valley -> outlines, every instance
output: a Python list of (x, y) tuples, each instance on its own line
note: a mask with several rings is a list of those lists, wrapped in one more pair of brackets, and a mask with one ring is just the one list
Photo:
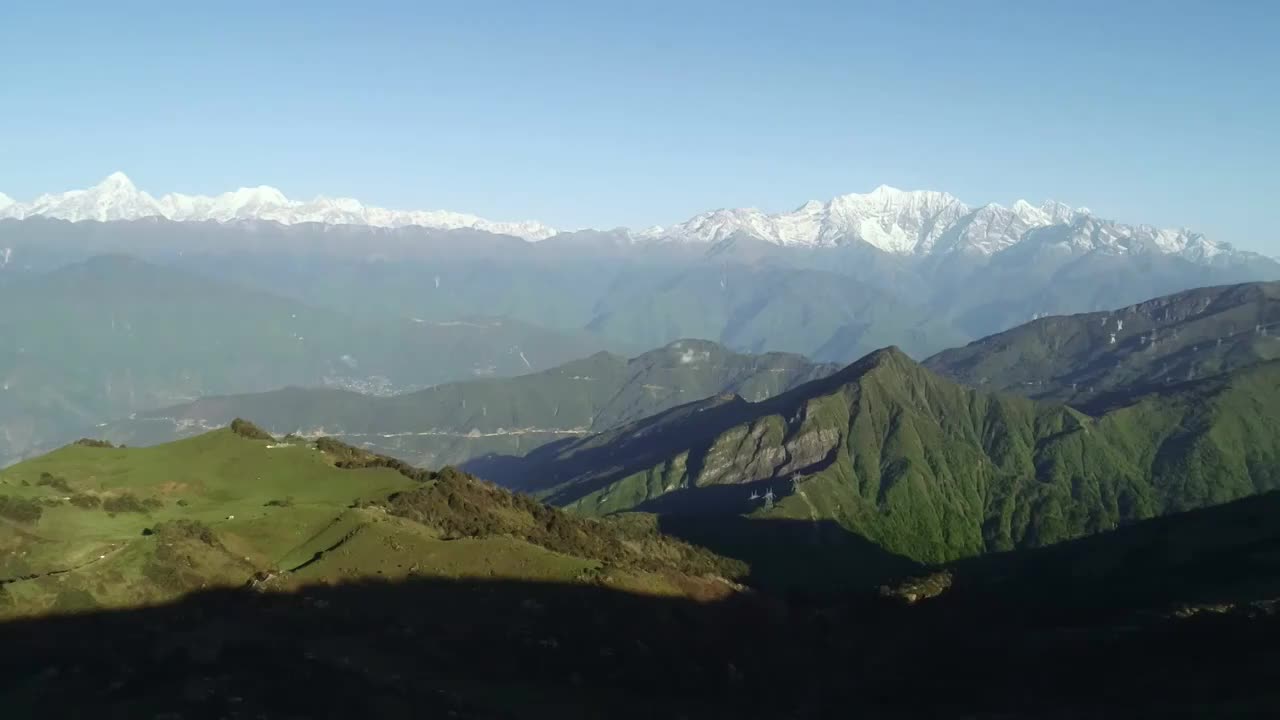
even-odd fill
[(1241, 718), (1280, 717), (1280, 241), (1275, 230), (1280, 4), (1035, 2), (1005, 7), (960, 2), (616, 3), (99, 3), (72, 0), (0, 10), (0, 383), (0, 720), (793, 720)]
[[(1259, 326), (1271, 319), (1274, 284), (1201, 288), (1098, 314), (1043, 318), (919, 362), (892, 346), (843, 366), (785, 353), (744, 354), (709, 341), (684, 339), (631, 358), (603, 351), (532, 373), (471, 379), (386, 395), (311, 386), (205, 397), (85, 428), (88, 437), (0, 471), (0, 635), (11, 649), (1, 694), (12, 709), (73, 708), (86, 696), (136, 715), (217, 706), (227, 713), (354, 709), (260, 680), (285, 662), (302, 678), (376, 700), (379, 715), (430, 710), (455, 717), (584, 717), (583, 696), (631, 718), (691, 709), (700, 717), (822, 715), (837, 706), (868, 714), (1096, 714), (1104, 709), (1174, 707), (1212, 714), (1270, 707), (1276, 700), (1269, 672), (1238, 654), (1208, 674), (1166, 648), (1194, 646), (1220, 655), (1235, 647), (1265, 658), (1277, 625), (1280, 569), (1271, 519), (1280, 493), (1280, 449), (1274, 427), (1280, 369)], [(1194, 363), (1193, 378), (1166, 370), (1169, 362)], [(1119, 671), (1128, 673), (1124, 688), (1103, 690)], [(1086, 376), (1096, 390), (1064, 394)], [(469, 320), (441, 327), (492, 328)], [(1157, 694), (1174, 677), (1183, 689)]]

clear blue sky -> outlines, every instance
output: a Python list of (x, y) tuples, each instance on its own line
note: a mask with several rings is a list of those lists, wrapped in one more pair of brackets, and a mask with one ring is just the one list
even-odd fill
[(1280, 3), (1117, 0), (1102, 2), (640, 2), (250, 2), (78, 3), (11, 0), (0, 11), (0, 190), (22, 201), (44, 191), (83, 187), (118, 168), (148, 191), (216, 192), (244, 185), (271, 184), (295, 198), (342, 194), (397, 208), (446, 208), (498, 219), (539, 219), (562, 227), (666, 224), (717, 206), (758, 206), (771, 212), (884, 183), (910, 189), (945, 189), (970, 202), (1058, 199), (1122, 220), (1192, 227), (1252, 249), (1280, 254), (1273, 218), (1280, 190)]

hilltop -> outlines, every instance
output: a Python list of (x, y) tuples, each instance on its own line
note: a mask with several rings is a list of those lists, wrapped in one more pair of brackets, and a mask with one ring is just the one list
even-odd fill
[(153, 448), (119, 448), (86, 440), (0, 472), (0, 613), (12, 615), (154, 604), (202, 589), (254, 586), (268, 591), (373, 578), (383, 580), (479, 577), (589, 584), (661, 594), (714, 596), (733, 591), (728, 578), (743, 573), (741, 566), (661, 535), (650, 521), (623, 519), (599, 522), (566, 514), (452, 470), (425, 471), (333, 441), (275, 440), (248, 423)]

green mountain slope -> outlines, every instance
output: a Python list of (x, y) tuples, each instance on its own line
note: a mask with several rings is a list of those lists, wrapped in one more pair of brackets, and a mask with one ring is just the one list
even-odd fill
[(287, 442), (271, 440), (248, 425), (155, 447), (122, 449), (81, 442), (0, 472), (0, 614), (26, 615), (98, 607), (125, 607), (164, 601), (201, 588), (254, 586), (284, 591), (300, 585), (377, 577), (381, 579), (492, 577), (542, 581), (595, 583), (658, 594), (724, 593), (731, 584), (702, 577), (741, 574), (740, 566), (659, 534), (652, 522), (637, 518), (599, 522), (570, 515), (448, 469), (439, 473), (425, 471), (330, 440)]
[[(1048, 545), (1145, 518), (1218, 503), (1280, 487), (1280, 441), (1274, 408), (1280, 407), (1280, 361), (1132, 398), (1095, 418), (1064, 406), (976, 391), (943, 379), (892, 348), (874, 353), (838, 373), (757, 404), (731, 396), (685, 406), (603, 434), (540, 449), (521, 462), (495, 467), (486, 475), (590, 515), (637, 509), (669, 514), (685, 513), (833, 521), (888, 551), (919, 561), (937, 562), (994, 551)], [(771, 490), (776, 501), (771, 505), (763, 495)]]
[(1042, 318), (955, 349), (943, 351), (925, 361), (923, 365), (940, 374), (981, 389), (1013, 392), (1031, 397), (1084, 404), (1118, 391), (1122, 393), (1200, 378), (1267, 360), (1280, 358), (1280, 283), (1254, 283), (1239, 285), (1203, 288), (1161, 297), (1114, 311)]
[(278, 434), (330, 435), (423, 465), (457, 464), (490, 453), (519, 455), (550, 442), (611, 428), (693, 400), (729, 390), (754, 399), (769, 398), (804, 382), (833, 372), (837, 366), (813, 363), (800, 356), (776, 353), (755, 356), (735, 353), (709, 341), (683, 340), (630, 360), (604, 352), (545, 371), (511, 378), (495, 378), (440, 385), (426, 390), (390, 397), (376, 397), (334, 390), (293, 388), (260, 394), (205, 398), (183, 405), (145, 413), (93, 430), (92, 434), (120, 443), (151, 444), (225, 425), (236, 417), (247, 417)]
[(332, 311), (318, 310), (284, 298), (121, 256), (103, 256), (41, 275), (22, 275), (0, 286), (0, 307), (23, 309), (0, 316), (0, 465), (42, 447), (73, 440), (71, 433), (107, 420), (207, 395), (268, 390), (291, 384), (328, 384), (374, 391), (420, 387), (445, 381), (488, 375), (508, 375), (550, 367), (608, 346), (586, 335), (555, 332), (500, 319), (429, 323), (400, 318), (357, 321)]

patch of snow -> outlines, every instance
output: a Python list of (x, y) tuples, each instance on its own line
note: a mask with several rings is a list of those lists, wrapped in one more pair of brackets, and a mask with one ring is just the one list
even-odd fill
[(692, 349), (686, 349), (679, 356), (678, 361), (682, 364), (689, 364), (702, 361), (706, 361), (710, 359), (710, 351), (696, 351)]

